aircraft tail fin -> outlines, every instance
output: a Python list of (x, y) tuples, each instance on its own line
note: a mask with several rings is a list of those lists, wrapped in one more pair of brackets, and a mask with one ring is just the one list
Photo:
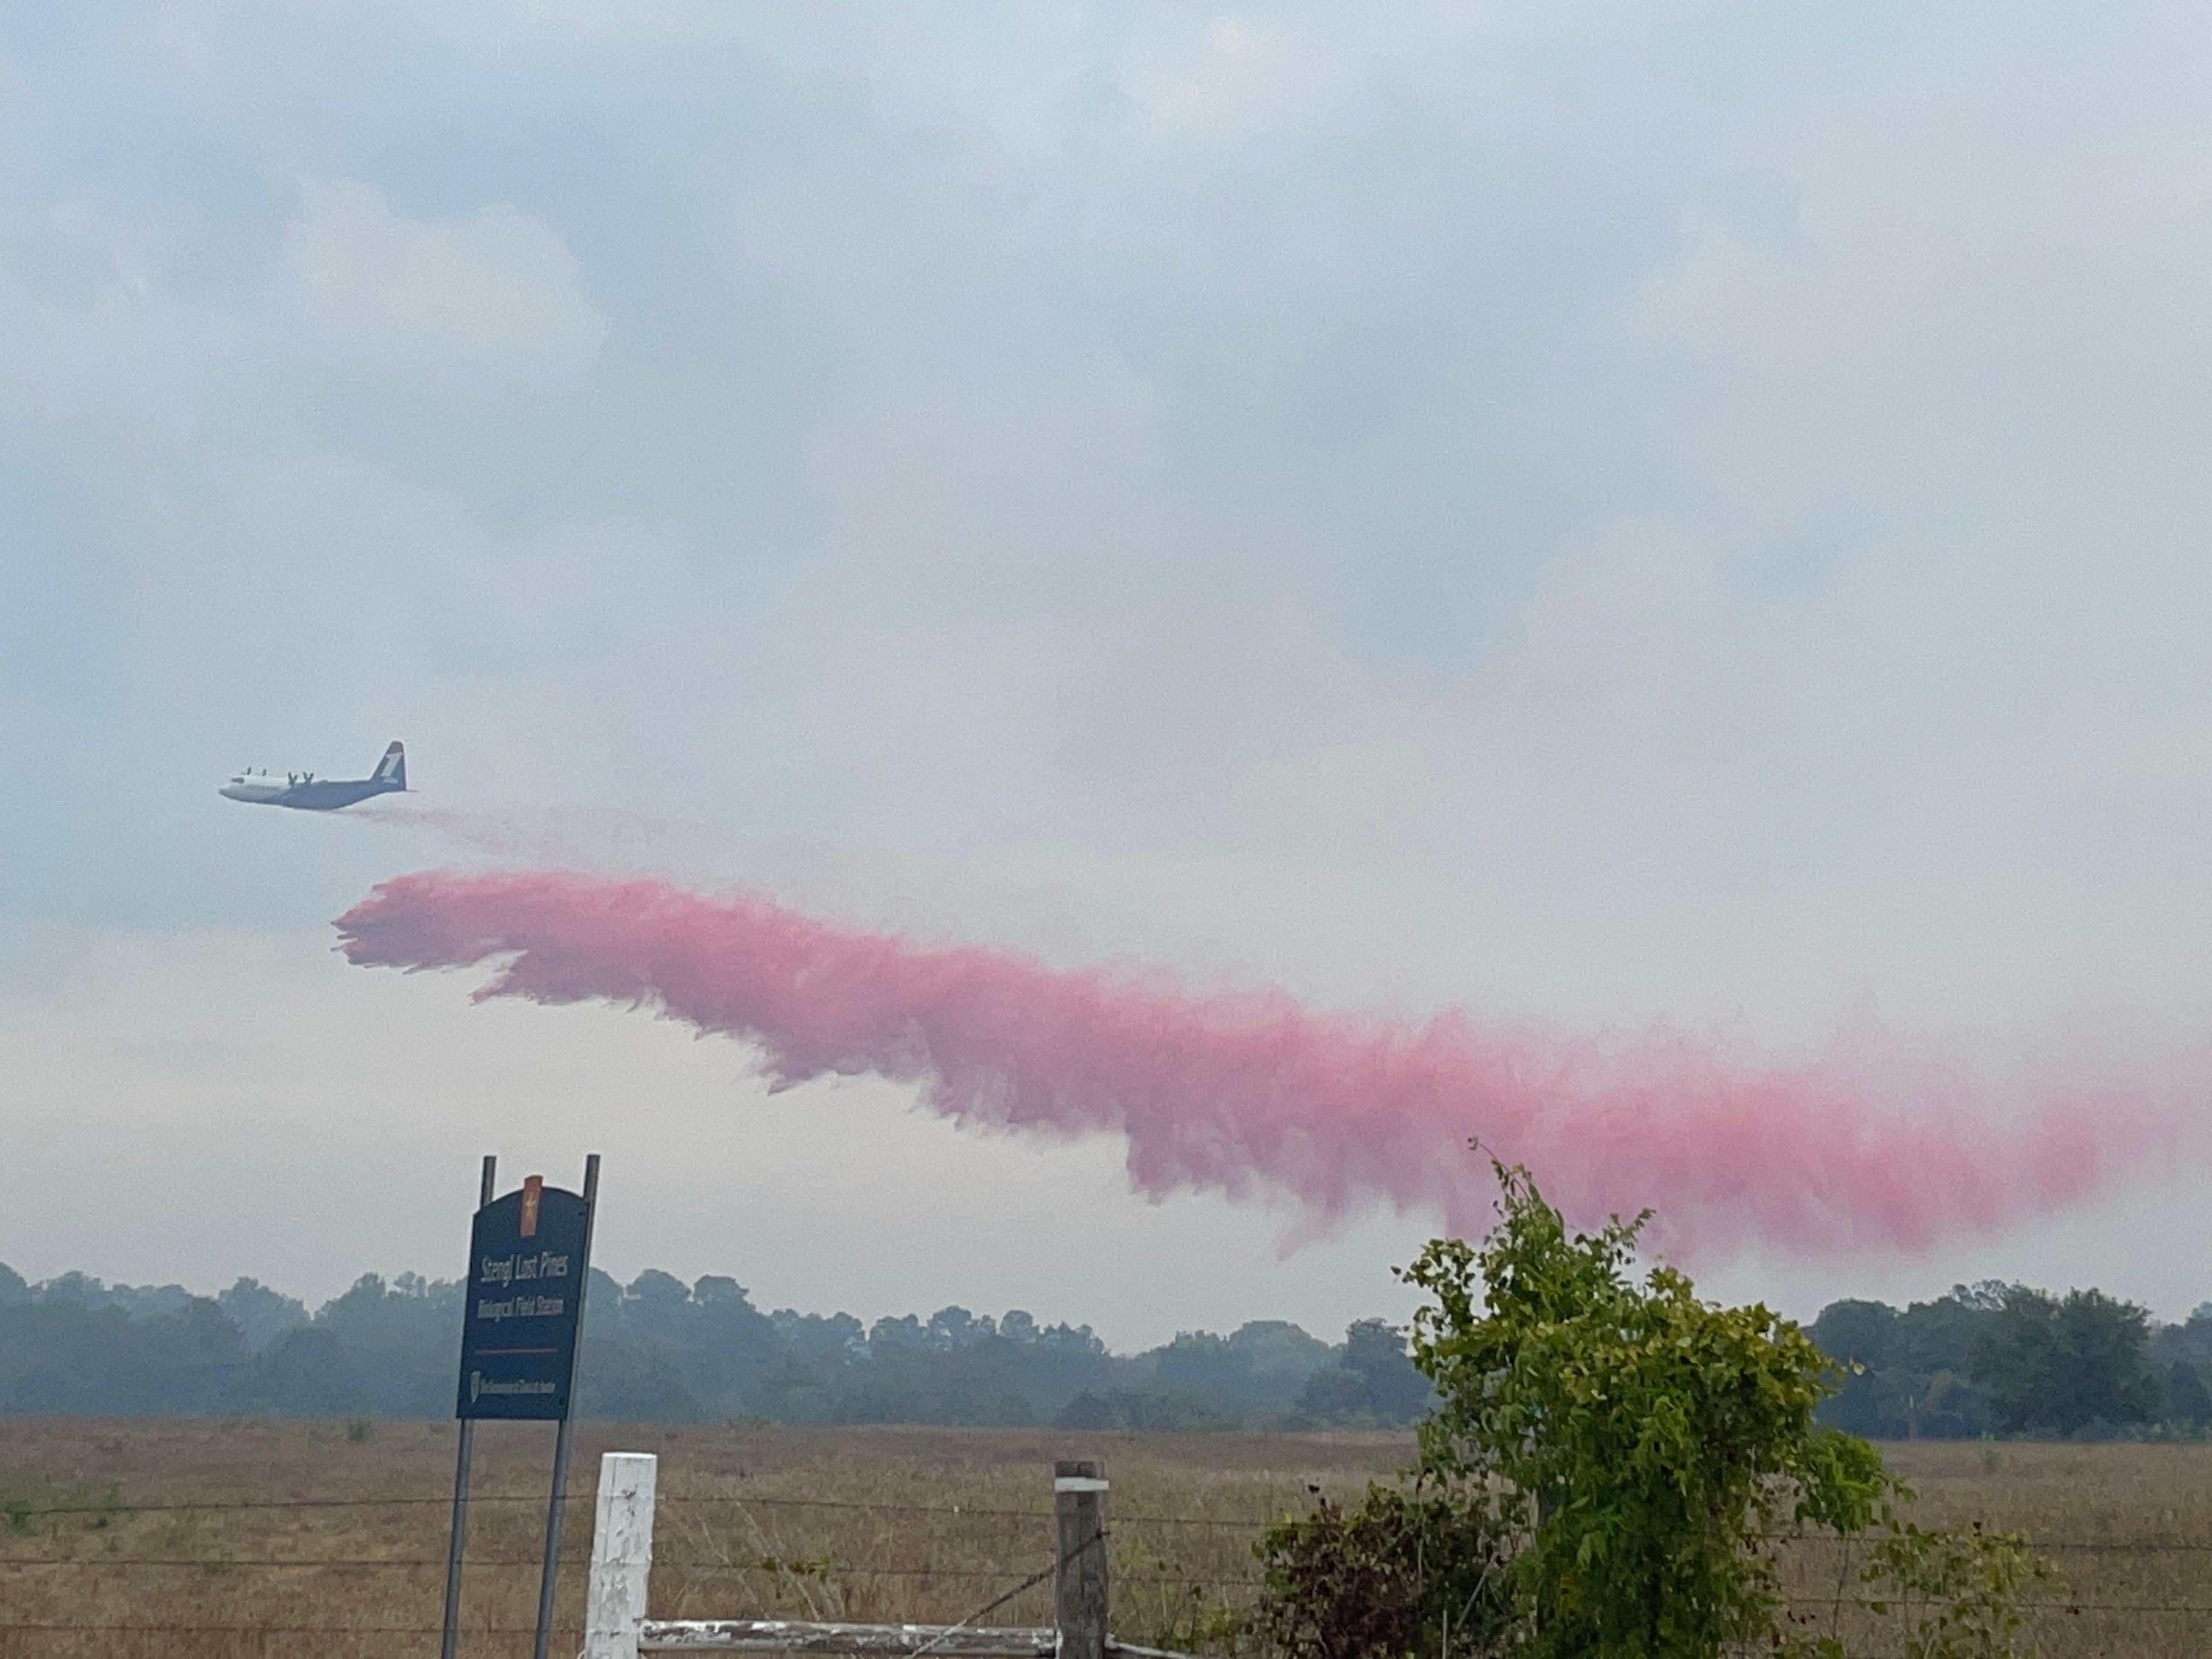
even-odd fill
[(373, 775), (374, 781), (388, 788), (403, 791), (407, 788), (404, 750), (402, 742), (395, 740), (389, 746)]

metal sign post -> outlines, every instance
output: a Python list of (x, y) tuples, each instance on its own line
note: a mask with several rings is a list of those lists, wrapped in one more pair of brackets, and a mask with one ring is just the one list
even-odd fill
[(532, 1659), (547, 1659), (555, 1587), (565, 1504), (565, 1486), (569, 1456), (572, 1401), (580, 1344), (580, 1317), (586, 1288), (600, 1158), (597, 1153), (587, 1155), (581, 1202), (582, 1209), (581, 1269), (574, 1280), (573, 1300), (574, 1312), (568, 1341), (567, 1373), (562, 1390), (562, 1409), (558, 1422)]
[(596, 1203), (599, 1156), (588, 1155), (581, 1194), (549, 1187), (536, 1175), (501, 1199), (493, 1200), (494, 1159), (485, 1158), (480, 1207), (474, 1217), (456, 1400), (461, 1426), (441, 1659), (453, 1659), (458, 1634), (459, 1582), (465, 1536), (472, 1425), (477, 1419), (555, 1421), (558, 1425), (534, 1650), (535, 1659), (546, 1659), (569, 1451), (569, 1429)]
[[(450, 1531), (441, 1653), (442, 1659), (454, 1659), (457, 1644), (459, 1594), (472, 1451), (473, 1418), (464, 1414), (459, 1418), (456, 1473)], [(496, 1156), (487, 1155), (483, 1161), (480, 1187), (479, 1212), (491, 1204), (495, 1189)], [(473, 1256), (464, 1283), (472, 1282), (476, 1270)]]

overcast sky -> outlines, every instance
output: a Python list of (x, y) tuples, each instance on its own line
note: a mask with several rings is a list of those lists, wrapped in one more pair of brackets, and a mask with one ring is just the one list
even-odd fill
[[(1409, 1013), (1457, 1005), (1598, 1032), (1671, 1022), (1752, 1058), (1798, 1058), (1866, 1030), (2001, 1079), (2155, 1067), (2212, 1044), (2212, 45), (2201, 5), (1539, 3), (1183, 7), (520, 0), (462, 6), (182, 1), (0, 7), (0, 1261), (212, 1288), (242, 1273), (319, 1298), (364, 1268), (456, 1271), (480, 1152), (556, 1176), (605, 1153), (605, 1265), (735, 1273), (763, 1304), (881, 1313), (959, 1304), (1091, 1321), (1119, 1347), (1271, 1315), (1328, 1331), (1379, 1309), (1431, 1218), (1377, 1215), (1304, 1244), (1285, 1212), (1129, 1196), (1112, 1142), (1041, 1147), (955, 1132), (875, 1081), (763, 1094), (742, 1048), (618, 1011), (470, 1006), (471, 979), (347, 969), (327, 924), (380, 878), (428, 863), (533, 857), (758, 885), (836, 917)], [(1924, 1259), (1720, 1261), (1700, 1282), (1808, 1315), (1831, 1293), (1923, 1295), (1983, 1275), (2112, 1287), (2175, 1316), (2212, 1293), (2204, 1172), (2185, 1170), (2072, 1217)], [(400, 736), (422, 805), (485, 810), (469, 845), (429, 830), (243, 807), (213, 792), (241, 763), (360, 776)]]

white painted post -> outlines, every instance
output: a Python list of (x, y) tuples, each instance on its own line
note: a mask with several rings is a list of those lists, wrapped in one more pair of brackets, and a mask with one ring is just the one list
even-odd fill
[(657, 1475), (657, 1459), (653, 1455), (617, 1452), (603, 1455), (595, 1510), (595, 1528), (587, 1591), (586, 1637), (582, 1659), (637, 1659), (641, 1625), (646, 1616)]

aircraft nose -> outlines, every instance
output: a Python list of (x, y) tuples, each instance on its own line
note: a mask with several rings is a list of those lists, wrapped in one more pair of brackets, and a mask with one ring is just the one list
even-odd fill
[(218, 793), (226, 798), (236, 799), (240, 798), (240, 793), (236, 786), (224, 786), (218, 788)]

